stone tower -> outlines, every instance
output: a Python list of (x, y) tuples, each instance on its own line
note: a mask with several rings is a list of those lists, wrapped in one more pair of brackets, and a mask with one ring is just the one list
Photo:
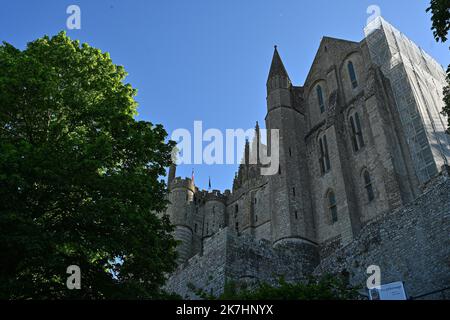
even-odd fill
[[(267, 104), (266, 127), (269, 131), (273, 129), (279, 129), (279, 168), (278, 173), (269, 177), (270, 199), (270, 210), (272, 222), (272, 239), (274, 246), (289, 242), (289, 243), (309, 247), (308, 251), (315, 252), (315, 235), (310, 196), (308, 192), (308, 183), (305, 139), (306, 122), (302, 100), (303, 88), (293, 86), (280, 57), (276, 45), (267, 82)], [(270, 139), (268, 138), (270, 152), (272, 153), (273, 147)]]
[(175, 178), (175, 166), (170, 168), (169, 177), (172, 177), (169, 181), (169, 204), (166, 212), (170, 218), (171, 222), (175, 227), (174, 236), (176, 240), (181, 241), (177, 248), (178, 254), (178, 263), (181, 263), (187, 260), (192, 254), (192, 246), (194, 233), (192, 223), (191, 203), (193, 202), (195, 190), (195, 186), (192, 180), (187, 178), (188, 179)]

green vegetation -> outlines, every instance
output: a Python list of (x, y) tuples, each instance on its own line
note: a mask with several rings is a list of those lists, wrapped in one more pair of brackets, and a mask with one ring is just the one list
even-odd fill
[[(427, 7), (427, 12), (431, 11), (432, 17), (432, 28), (434, 36), (437, 42), (441, 41), (446, 43), (447, 39), (448, 33), (450, 29), (450, 0), (431, 0), (429, 9)], [(450, 64), (447, 70), (447, 83), (449, 84), (444, 90), (444, 99), (445, 105), (442, 113), (448, 116), (449, 126), (450, 128)], [(447, 131), (450, 134), (449, 128)]]
[(304, 281), (294, 283), (286, 282), (283, 278), (279, 279), (278, 285), (272, 285), (265, 283), (260, 284), (251, 288), (244, 287), (240, 287), (234, 282), (228, 282), (225, 287), (224, 293), (218, 297), (216, 297), (200, 289), (195, 288), (191, 283), (190, 289), (198, 296), (204, 299), (211, 300), (303, 300), (354, 300), (360, 298), (357, 288), (351, 287), (343, 276), (337, 276), (327, 275), (320, 278), (311, 277)]
[[(123, 81), (126, 76), (125, 68), (113, 64), (108, 54), (68, 38), (63, 32), (51, 38), (45, 36), (30, 43), (23, 52), (6, 43), (0, 46), (0, 251), (2, 255), (0, 266), (0, 299), (36, 299), (75, 298), (88, 299), (121, 298), (163, 298), (160, 288), (164, 283), (166, 274), (175, 268), (176, 242), (171, 235), (172, 228), (166, 216), (161, 219), (154, 212), (164, 212), (167, 188), (164, 182), (159, 180), (171, 162), (172, 142), (167, 142), (167, 133), (161, 125), (135, 120), (137, 105), (134, 99), (137, 91)], [(66, 268), (70, 265), (78, 265), (81, 270), (81, 290), (68, 290)]]

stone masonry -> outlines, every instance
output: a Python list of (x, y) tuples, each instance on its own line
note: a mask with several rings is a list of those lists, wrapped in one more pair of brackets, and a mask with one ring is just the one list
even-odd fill
[(379, 265), (382, 272), (382, 282), (405, 281), (407, 292), (412, 296), (450, 286), (450, 184), (447, 171), (450, 158), (450, 136), (445, 133), (447, 120), (441, 113), (446, 74), (438, 63), (381, 17), (365, 28), (365, 38), (359, 42), (324, 37), (303, 86), (293, 86), (276, 47), (274, 52), (267, 82), (267, 114), (264, 122), (268, 131), (279, 130), (279, 169), (275, 175), (261, 175), (262, 166), (258, 155), (272, 152), (271, 141), (264, 145), (257, 122), (253, 141), (246, 143), (243, 160), (233, 180), (233, 189), (224, 192), (199, 190), (191, 179), (177, 177), (174, 165), (169, 170), (169, 206), (166, 213), (175, 226), (175, 236), (179, 241), (179, 268), (168, 280), (166, 288), (188, 298), (197, 298), (190, 287), (194, 286), (214, 295), (221, 294), (228, 280), (243, 284), (265, 281), (273, 283), (281, 275), (294, 282), (312, 274), (346, 272), (355, 285), (365, 284), (367, 266)]

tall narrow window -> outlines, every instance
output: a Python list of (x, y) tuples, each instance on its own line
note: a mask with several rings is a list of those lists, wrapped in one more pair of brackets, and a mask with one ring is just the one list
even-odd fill
[(323, 137), (319, 139), (319, 145), (320, 157), (319, 161), (320, 163), (321, 173), (324, 174), (329, 171), (331, 167), (330, 162), (328, 148), (327, 139), (325, 135)]
[(355, 112), (356, 131), (357, 130), (356, 134), (358, 143), (359, 143), (360, 148), (364, 147), (364, 141), (362, 133), (361, 123), (360, 121), (359, 114)]
[(194, 232), (197, 233), (198, 226), (196, 223), (194, 226)]
[(325, 112), (325, 107), (322, 88), (319, 84), (316, 88), (317, 93), (317, 97), (320, 109), (320, 112), (323, 113)]
[(319, 142), (320, 156), (319, 160), (321, 171), (322, 174), (326, 173), (325, 172), (325, 165), (324, 158), (325, 154), (324, 150), (323, 143), (322, 139), (320, 137)]
[(235, 207), (235, 213), (237, 214), (239, 210), (238, 204), (236, 204)]
[(328, 196), (328, 208), (331, 218), (332, 222), (334, 223), (338, 221), (337, 208), (336, 198), (334, 193), (333, 191), (329, 191)]
[(363, 147), (364, 147), (364, 142), (359, 114), (355, 113), (354, 115), (350, 116), (350, 122), (352, 134), (352, 140), (353, 148), (355, 152), (359, 150)]
[(325, 134), (323, 137), (325, 152), (325, 165), (326, 171), (329, 171), (331, 167), (330, 162), (329, 153), (328, 149), (327, 138)]
[(295, 187), (292, 188), (293, 194), (294, 198), (296, 195), (296, 191)]
[(348, 65), (348, 70), (350, 78), (352, 85), (353, 88), (357, 88), (358, 86), (358, 84), (355, 71), (354, 66), (351, 60), (350, 62), (349, 60)]
[(365, 171), (363, 175), (364, 179), (364, 183), (367, 195), (368, 200), (369, 202), (373, 201), (375, 197), (374, 194), (373, 186), (372, 182), (371, 177), (368, 171)]

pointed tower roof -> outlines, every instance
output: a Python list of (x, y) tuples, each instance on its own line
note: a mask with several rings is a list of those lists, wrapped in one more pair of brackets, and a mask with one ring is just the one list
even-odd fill
[(275, 76), (283, 76), (289, 78), (288, 74), (285, 68), (277, 49), (277, 47), (275, 44), (274, 48), (274, 52), (270, 69), (268, 79), (269, 79)]

